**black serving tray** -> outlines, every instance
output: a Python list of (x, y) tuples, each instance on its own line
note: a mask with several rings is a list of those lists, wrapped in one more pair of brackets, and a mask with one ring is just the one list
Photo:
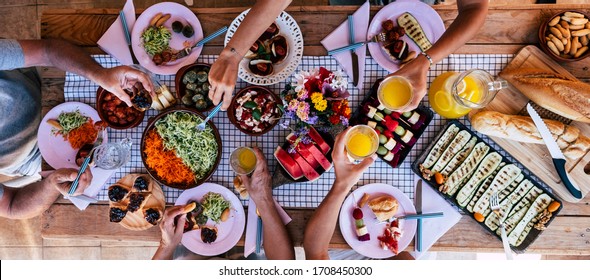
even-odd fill
[[(368, 94), (361, 103), (351, 118), (351, 125), (367, 124), (361, 121), (363, 117), (362, 108), (365, 104), (374, 102), (372, 101), (377, 99), (377, 90), (380, 84), (383, 79), (378, 79), (374, 84)], [(426, 117), (424, 124), (419, 129), (415, 130), (407, 126), (404, 122), (400, 121), (400, 126), (404, 126), (404, 129), (412, 131), (417, 141), (421, 135), (422, 135), (432, 120), (434, 115), (432, 111), (427, 107), (423, 105), (419, 105), (414, 111), (418, 112), (421, 115), (425, 115)], [(396, 168), (401, 165), (415, 144), (409, 146), (402, 142), (399, 136), (394, 133), (394, 137), (396, 141), (403, 143), (403, 148), (399, 152), (399, 158), (396, 162), (383, 160), (383, 156), (378, 155), (383, 161), (392, 167)], [(404, 119), (401, 116), (400, 119)]]
[[(439, 191), (434, 179), (428, 180), (425, 179), (420, 171), (419, 165), (425, 160), (429, 152), (438, 141), (445, 131), (452, 125), (456, 125), (459, 129), (468, 131), (471, 135), (477, 139), (476, 143), (483, 142), (487, 144), (490, 148), (489, 153), (498, 152), (489, 142), (484, 140), (457, 120), (452, 120), (447, 123), (444, 128), (411, 165), (412, 170), (429, 185), (449, 202), (462, 210), (475, 221), (495, 236), (501, 241), (501, 236), (498, 235), (483, 223), (478, 222), (471, 213), (464, 208), (459, 206), (456, 200), (455, 196), (450, 196)], [(531, 173), (523, 166), (521, 169), (523, 170), (522, 175), (531, 182), (554, 200), (560, 203), (560, 207), (556, 211), (552, 213), (552, 217), (545, 225), (547, 228), (561, 210), (563, 206), (563, 202), (559, 199), (550, 191), (536, 180), (527, 174)], [(517, 253), (524, 253), (527, 248), (535, 241), (542, 232), (533, 227), (522, 243), (516, 247), (510, 245), (512, 250)], [(502, 156), (502, 161), (508, 164), (513, 163), (504, 156)]]

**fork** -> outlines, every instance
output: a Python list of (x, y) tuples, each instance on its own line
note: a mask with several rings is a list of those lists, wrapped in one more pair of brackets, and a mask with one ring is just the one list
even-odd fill
[(505, 253), (508, 260), (512, 260), (513, 259), (506, 232), (504, 227), (503, 218), (500, 212), (500, 210), (501, 206), (499, 202), (498, 193), (494, 192), (490, 198), (490, 206), (492, 211), (498, 216), (499, 220), (500, 221), (499, 226), (501, 230), (501, 237)]
[(387, 40), (386, 34), (385, 32), (381, 32), (372, 37), (369, 42), (375, 42), (379, 43), (382, 42), (386, 42)]
[(222, 105), (223, 105), (223, 102), (220, 102), (209, 114), (203, 122), (196, 126), (196, 128), (198, 131), (202, 131), (205, 129), (206, 125), (207, 122), (220, 110)]

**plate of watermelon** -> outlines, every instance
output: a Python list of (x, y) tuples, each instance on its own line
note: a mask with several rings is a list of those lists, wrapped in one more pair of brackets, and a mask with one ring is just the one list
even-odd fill
[(298, 182), (309, 182), (317, 180), (323, 173), (331, 169), (332, 165), (332, 160), (331, 153), (334, 142), (333, 138), (330, 134), (319, 132), (312, 127), (296, 131), (288, 135), (284, 144), (275, 149), (274, 155), (278, 163), (279, 163), (273, 176), (273, 188), (284, 184)]

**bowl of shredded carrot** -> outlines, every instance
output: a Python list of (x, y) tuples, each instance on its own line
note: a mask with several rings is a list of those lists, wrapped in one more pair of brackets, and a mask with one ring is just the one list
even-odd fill
[(151, 176), (161, 184), (178, 189), (186, 189), (198, 186), (208, 180), (218, 167), (222, 153), (221, 139), (217, 129), (212, 122), (208, 122), (205, 130), (201, 131), (196, 130), (196, 125), (206, 119), (193, 108), (173, 108), (164, 111), (149, 121), (147, 126), (143, 133), (141, 145), (141, 154), (144, 165)]

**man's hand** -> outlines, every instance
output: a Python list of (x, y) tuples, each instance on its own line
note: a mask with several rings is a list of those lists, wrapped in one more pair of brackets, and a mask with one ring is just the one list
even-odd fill
[(366, 158), (358, 164), (351, 162), (347, 154), (345, 147), (345, 135), (351, 128), (349, 127), (338, 135), (335, 140), (334, 147), (332, 154), (334, 169), (336, 177), (334, 187), (343, 188), (343, 191), (348, 192), (352, 186), (356, 184), (364, 172), (374, 161), (377, 156), (375, 154), (371, 157)]
[(148, 74), (134, 68), (127, 66), (120, 66), (112, 68), (106, 68), (97, 75), (96, 79), (99, 85), (115, 95), (129, 106), (132, 106), (130, 96), (123, 89), (131, 89), (137, 82), (141, 83), (146, 90), (154, 97), (154, 87)]
[(181, 242), (186, 221), (186, 214), (184, 211), (185, 205), (180, 205), (167, 208), (165, 211), (163, 218), (159, 225), (161, 230), (161, 239), (159, 247), (154, 255), (152, 259), (159, 260), (168, 260), (172, 259), (174, 251), (179, 243)]
[(267, 162), (263, 153), (258, 147), (254, 147), (253, 149), (256, 156), (256, 167), (253, 172), (251, 178), (246, 175), (240, 175), (241, 179), (249, 194), (257, 205), (261, 201), (265, 199), (272, 199), (272, 194), (271, 183), (272, 179), (268, 169)]
[(408, 111), (413, 110), (418, 107), (421, 101), (427, 92), (427, 76), (429, 68), (429, 62), (424, 56), (419, 54), (415, 59), (409, 62), (396, 72), (387, 76), (401, 76), (407, 79), (410, 83), (412, 87), (413, 93), (413, 97), (408, 107), (404, 107), (404, 111)]
[(241, 56), (234, 52), (224, 49), (212, 66), (208, 75), (210, 86), (209, 93), (209, 97), (213, 102), (216, 105), (223, 101), (222, 110), (227, 110), (230, 104), (237, 79), (238, 68)]
[[(75, 179), (77, 175), (78, 170), (70, 168), (62, 168), (64, 169), (59, 169), (50, 174), (46, 179), (51, 185), (55, 186), (60, 193), (67, 196), (72, 183)], [(78, 186), (76, 190), (73, 195), (75, 196), (78, 195), (83, 194), (84, 190), (89, 186), (92, 180), (92, 174), (89, 167), (81, 176), (79, 180)]]

